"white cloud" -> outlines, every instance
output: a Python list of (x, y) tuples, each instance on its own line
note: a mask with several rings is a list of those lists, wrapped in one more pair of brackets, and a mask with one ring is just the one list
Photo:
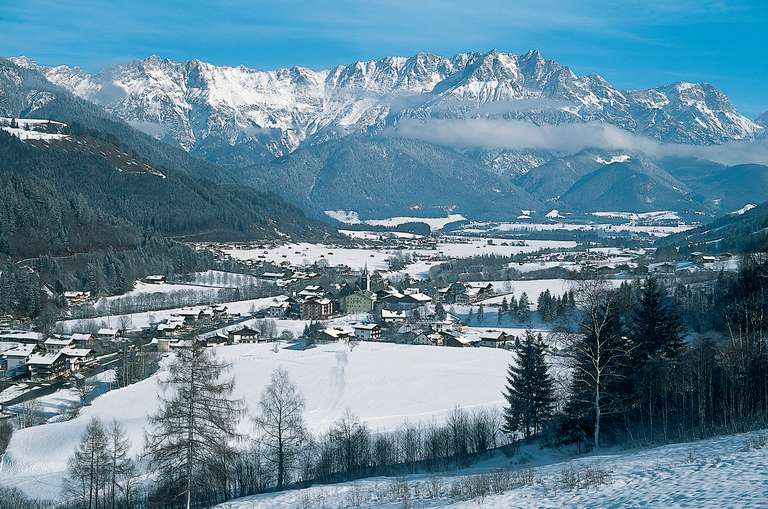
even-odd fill
[(595, 123), (580, 123), (540, 126), (524, 121), (485, 119), (434, 119), (427, 122), (407, 119), (403, 121), (390, 134), (417, 139), (444, 145), (469, 148), (550, 150), (568, 153), (574, 153), (587, 148), (599, 148), (609, 150), (624, 150), (638, 152), (657, 157), (674, 156), (696, 157), (726, 164), (759, 163), (768, 165), (768, 139), (749, 142), (736, 142), (713, 146), (701, 146), (663, 143), (647, 137), (637, 135), (609, 124)]

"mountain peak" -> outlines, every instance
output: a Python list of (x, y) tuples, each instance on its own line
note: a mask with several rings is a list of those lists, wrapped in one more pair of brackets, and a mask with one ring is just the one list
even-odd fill
[(765, 128), (768, 128), (768, 111), (766, 111), (757, 117), (756, 116), (755, 122)]
[(11, 57), (7, 60), (9, 60), (19, 67), (36, 71), (41, 69), (38, 65), (31, 57), (23, 56)]

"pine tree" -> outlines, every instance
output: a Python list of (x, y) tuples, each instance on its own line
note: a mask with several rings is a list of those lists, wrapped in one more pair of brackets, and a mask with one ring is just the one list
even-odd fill
[(545, 347), (541, 335), (536, 336), (530, 331), (526, 331), (523, 341), (516, 339), (515, 348), (517, 355), (516, 363), (509, 366), (505, 396), (507, 403), (504, 413), (504, 420), (503, 431), (511, 436), (521, 431), (525, 438), (538, 436), (542, 423), (551, 415), (554, 402), (554, 388), (545, 358)]
[(655, 278), (650, 277), (645, 282), (641, 290), (634, 314), (631, 321), (629, 333), (634, 343), (633, 358), (633, 364), (638, 365), (644, 363), (650, 359), (676, 359), (682, 347), (679, 322), (671, 302), (666, 293)]
[(507, 313), (509, 310), (509, 305), (508, 301), (506, 297), (504, 297), (501, 302), (500, 309), (500, 314)]
[(243, 411), (242, 401), (230, 399), (235, 384), (232, 379), (223, 379), (230, 366), (214, 358), (213, 352), (196, 345), (193, 349), (179, 351), (175, 359), (169, 366), (167, 376), (161, 383), (172, 391), (168, 397), (160, 395), (160, 410), (149, 418), (150, 431), (146, 435), (146, 453), (149, 460), (149, 466), (173, 492), (184, 495), (186, 507), (190, 508), (194, 497), (199, 496), (217, 480), (226, 477), (226, 462), (231, 452), (231, 443), (239, 438), (236, 429)]
[(527, 322), (529, 318), (530, 309), (530, 305), (527, 294), (526, 292), (523, 292), (518, 302), (517, 309), (517, 317), (520, 322)]

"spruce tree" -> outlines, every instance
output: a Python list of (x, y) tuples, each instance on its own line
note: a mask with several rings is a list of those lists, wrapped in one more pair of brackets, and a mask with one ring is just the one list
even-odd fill
[(517, 354), (517, 361), (509, 366), (508, 371), (507, 384), (504, 396), (507, 401), (507, 406), (504, 412), (504, 420), (503, 431), (511, 436), (521, 431), (526, 439), (538, 435), (544, 421), (551, 415), (554, 402), (554, 389), (545, 358), (545, 347), (541, 335), (536, 336), (530, 331), (526, 331), (523, 341), (516, 339), (515, 344), (515, 350)]
[(651, 277), (646, 280), (641, 290), (631, 322), (629, 332), (634, 344), (633, 353), (633, 365), (643, 364), (651, 359), (676, 359), (682, 347), (679, 322), (671, 302), (666, 293), (655, 278)]

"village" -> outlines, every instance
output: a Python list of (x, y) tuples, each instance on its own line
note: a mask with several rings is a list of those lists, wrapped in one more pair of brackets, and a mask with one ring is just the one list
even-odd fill
[[(48, 334), (37, 330), (30, 324), (3, 317), (0, 324), (0, 400), (7, 418), (20, 403), (65, 387), (72, 387), (85, 377), (110, 369), (119, 370), (128, 358), (152, 354), (161, 357), (177, 349), (203, 345), (231, 345), (243, 343), (282, 342), (303, 349), (330, 342), (374, 342), (451, 347), (511, 348), (526, 330), (546, 333), (573, 308), (572, 282), (585, 277), (603, 277), (614, 285), (651, 274), (661, 278), (712, 277), (718, 270), (736, 270), (736, 260), (726, 254), (715, 258), (696, 252), (681, 260), (666, 260), (634, 238), (625, 246), (563, 240), (538, 240), (473, 233), (460, 235), (348, 230), (346, 243), (333, 245), (256, 243), (238, 244), (197, 243), (194, 248), (213, 252), (220, 262), (239, 271), (191, 275), (152, 274), (135, 283), (135, 290), (122, 297), (97, 298), (86, 291), (71, 290), (64, 293), (69, 312)], [(135, 302), (124, 314), (102, 316), (110, 298)], [(233, 295), (256, 297), (231, 301)], [(193, 300), (177, 298), (197, 292)], [(189, 305), (172, 307), (182, 301)]]

